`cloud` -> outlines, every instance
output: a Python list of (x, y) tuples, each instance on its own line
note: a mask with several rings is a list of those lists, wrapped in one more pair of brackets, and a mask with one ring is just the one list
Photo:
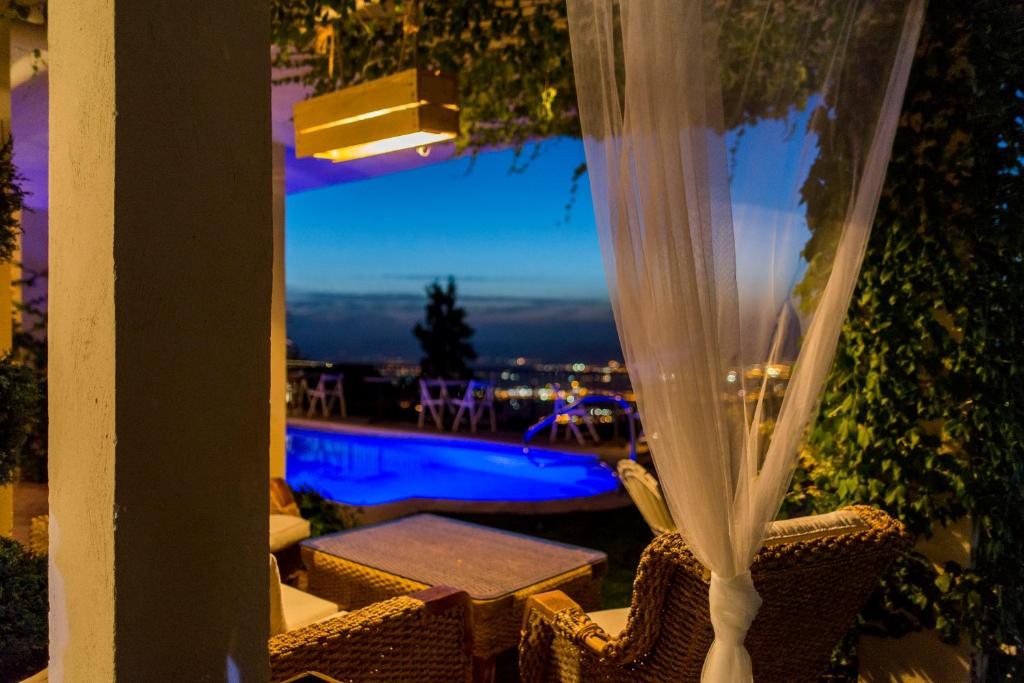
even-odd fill
[[(516, 297), (463, 297), (460, 302), (467, 308), (467, 321), (476, 331), (472, 340), (482, 362), (499, 362), (519, 355), (551, 362), (599, 361), (622, 358), (608, 301)], [(288, 333), (306, 357), (344, 361), (378, 362), (391, 359), (417, 360), (421, 354), (412, 332), (413, 326), (422, 319), (425, 301), (422, 295), (398, 294), (354, 294), (300, 291), (288, 291)]]

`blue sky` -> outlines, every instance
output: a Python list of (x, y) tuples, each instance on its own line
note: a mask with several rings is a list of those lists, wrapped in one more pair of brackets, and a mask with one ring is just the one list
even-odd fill
[[(568, 217), (573, 172), (584, 160), (583, 144), (577, 140), (549, 140), (522, 171), (510, 172), (518, 163), (510, 150), (481, 154), (475, 160), (460, 158), (412, 170), (289, 195), (287, 202), (287, 273), (289, 335), (308, 357), (352, 361), (416, 360), (420, 354), (410, 329), (422, 316), (425, 286), (436, 278), (456, 277), (482, 362), (497, 362), (517, 356), (560, 362), (621, 360), (605, 282), (587, 177), (581, 179)], [(735, 146), (731, 186), (741, 307), (763, 322), (753, 338), (760, 345), (803, 269), (800, 250), (807, 237), (798, 191), (817, 152), (815, 137), (803, 135), (808, 114), (795, 112), (789, 121), (761, 121), (738, 136), (731, 132), (726, 145)]]
[(288, 195), (286, 242), (289, 335), (308, 357), (354, 360), (418, 359), (418, 349), (410, 329), (422, 316), (425, 286), (434, 279), (454, 275), (476, 333), (474, 341), (483, 361), (497, 361), (521, 355), (552, 361), (599, 361), (621, 358), (610, 309), (586, 176), (581, 180), (567, 221), (566, 203), (570, 201), (573, 171), (585, 159), (582, 144), (574, 139), (545, 142), (541, 152), (520, 173), (509, 170), (524, 163), (530, 150), (517, 163), (511, 150), (481, 154), (473, 161), (461, 158), (409, 171)]
[(290, 195), (287, 204), (287, 273), (289, 290), (369, 294), (421, 293), (426, 282), (453, 274), (465, 295), (589, 299), (607, 300), (607, 295), (586, 179), (580, 184), (569, 222), (565, 221), (573, 171), (584, 159), (582, 144), (572, 139), (549, 142), (523, 172), (509, 173), (514, 161), (512, 151), (480, 154), (473, 164), (467, 157), (414, 170)]

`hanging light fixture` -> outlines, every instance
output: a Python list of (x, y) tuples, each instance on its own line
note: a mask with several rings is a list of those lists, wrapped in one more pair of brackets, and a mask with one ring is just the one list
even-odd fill
[(340, 162), (428, 145), (454, 139), (459, 132), (459, 114), (456, 79), (448, 75), (416, 69), (409, 69), (396, 74), (295, 103), (293, 110), (297, 158), (312, 156)]
[[(420, 27), (419, 0), (405, 0), (402, 21), (402, 39), (398, 63), (401, 69), (411, 49), (413, 68), (381, 78), (296, 103), (293, 110), (297, 157), (313, 156), (341, 162), (413, 148), (422, 156), (428, 156), (431, 144), (454, 139), (459, 131), (458, 85), (456, 79), (437, 71), (418, 69), (418, 35)], [(318, 28), (313, 50), (328, 57), (328, 74), (333, 77), (337, 43), (334, 24), (328, 24)], [(323, 16), (330, 21), (340, 16), (332, 10)]]

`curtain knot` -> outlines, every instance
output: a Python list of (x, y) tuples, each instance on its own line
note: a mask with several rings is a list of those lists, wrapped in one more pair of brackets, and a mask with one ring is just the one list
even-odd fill
[(716, 640), (732, 645), (742, 645), (752, 622), (757, 613), (762, 601), (754, 586), (750, 572), (748, 571), (730, 578), (724, 578), (712, 572), (711, 577), (709, 598), (710, 616)]
[(702, 674), (702, 680), (717, 683), (752, 681), (752, 664), (749, 655), (744, 646), (745, 637), (763, 601), (755, 590), (750, 572), (748, 571), (730, 578), (724, 578), (712, 572), (709, 595), (710, 617), (714, 631), (715, 639), (707, 655)]

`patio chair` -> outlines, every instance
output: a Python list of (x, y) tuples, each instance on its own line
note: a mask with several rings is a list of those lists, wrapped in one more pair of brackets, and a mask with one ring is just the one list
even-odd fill
[(340, 611), (335, 604), (281, 583), (274, 559), (270, 556), (270, 620), (271, 636), (268, 643), (272, 682), (276, 683), (313, 670), (341, 681), (379, 681), (439, 683), (467, 682), (472, 676), (467, 618), (468, 597), (465, 593), (449, 587), (441, 586), (379, 602), (351, 612)]
[(557, 419), (552, 422), (549, 440), (554, 442), (557, 437), (559, 424), (564, 424), (566, 428), (565, 435), (566, 441), (573, 435), (580, 446), (585, 444), (584, 437), (577, 423), (582, 422), (587, 429), (590, 436), (595, 443), (599, 443), (600, 439), (592, 416), (585, 406), (578, 403), (579, 394), (574, 390), (571, 394), (574, 398), (574, 402), (567, 402), (562, 396), (559, 384), (554, 384), (554, 414), (566, 416), (564, 422)]
[(276, 558), (283, 575), (288, 579), (301, 568), (301, 554), (298, 543), (311, 535), (310, 523), (302, 517), (289, 485), (282, 478), (270, 478), (269, 550)]
[(451, 431), (456, 433), (465, 414), (468, 418), (472, 434), (477, 432), (477, 425), (487, 411), (489, 411), (491, 432), (496, 432), (496, 417), (494, 409), (494, 384), (475, 380), (471, 380), (467, 385), (462, 397), (451, 397), (450, 402), (451, 407), (456, 411)]
[[(658, 535), (644, 551), (634, 584), (631, 608), (588, 614), (558, 590), (534, 596), (527, 605), (519, 653), (521, 677), (525, 683), (564, 681), (624, 682), (699, 681), (704, 659), (714, 637), (708, 608), (709, 571), (690, 553), (678, 532)], [(754, 679), (760, 683), (815, 681), (828, 664), (832, 650), (845, 633), (890, 562), (911, 543), (903, 525), (880, 510), (859, 505), (833, 513), (778, 523), (775, 535), (758, 554), (751, 569), (755, 586), (764, 602), (744, 641), (753, 661)]]
[(321, 373), (319, 380), (315, 388), (307, 389), (307, 398), (308, 404), (307, 417), (312, 417), (316, 410), (317, 401), (319, 402), (323, 418), (329, 417), (335, 403), (338, 402), (340, 415), (343, 418), (347, 417), (347, 409), (344, 395), (343, 382), (344, 375), (340, 373)]
[(305, 405), (310, 388), (302, 370), (296, 370), (288, 372), (286, 386), (286, 405), (288, 410), (294, 412), (301, 413)]
[(630, 459), (623, 459), (618, 462), (617, 470), (620, 480), (647, 524), (655, 535), (675, 531), (676, 527), (673, 521), (657, 480), (640, 464)]
[(424, 428), (428, 412), (439, 432), (444, 430), (444, 412), (452, 404), (448, 389), (450, 382), (442, 379), (433, 379), (419, 378), (420, 394), (420, 407), (418, 421), (418, 425), (420, 429)]

